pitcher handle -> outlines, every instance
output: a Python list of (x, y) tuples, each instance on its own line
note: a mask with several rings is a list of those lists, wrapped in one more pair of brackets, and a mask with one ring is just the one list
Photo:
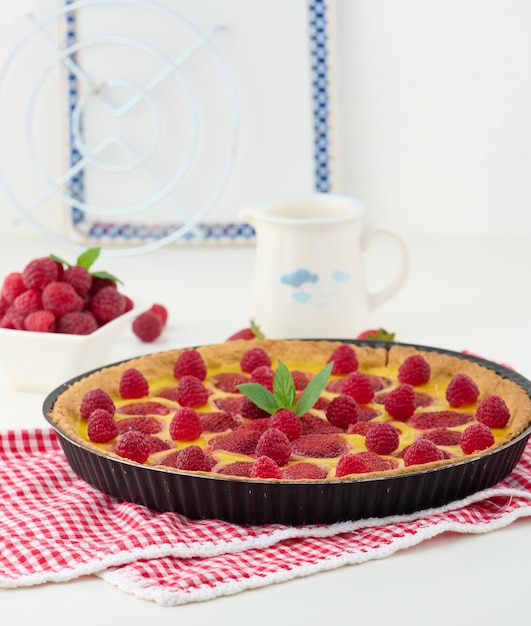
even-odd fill
[(365, 227), (362, 236), (362, 249), (366, 250), (370, 244), (370, 240), (377, 236), (382, 235), (392, 238), (398, 245), (400, 253), (400, 263), (397, 274), (389, 285), (375, 293), (369, 293), (369, 307), (371, 310), (380, 306), (392, 297), (402, 287), (406, 280), (409, 273), (410, 265), (410, 257), (408, 248), (406, 243), (402, 236), (396, 232), (393, 228), (385, 225), (370, 225)]

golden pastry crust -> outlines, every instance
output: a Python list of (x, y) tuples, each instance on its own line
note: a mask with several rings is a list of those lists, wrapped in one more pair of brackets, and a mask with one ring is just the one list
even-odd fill
[[(448, 409), (444, 399), (444, 390), (456, 373), (466, 373), (474, 380), (480, 391), (478, 402), (489, 394), (496, 394), (503, 398), (512, 416), (506, 428), (497, 430), (495, 443), (489, 451), (510, 441), (527, 429), (531, 423), (531, 401), (526, 391), (516, 383), (469, 359), (428, 350), (420, 351), (411, 346), (394, 345), (389, 349), (378, 347), (351, 345), (358, 359), (360, 371), (388, 378), (391, 384), (384, 392), (389, 392), (398, 385), (397, 376), (398, 368), (408, 356), (420, 353), (430, 365), (431, 375), (429, 386), (420, 386), (417, 391), (430, 393), (433, 397), (433, 407), (419, 407), (419, 412)], [(83, 396), (91, 389), (102, 388), (118, 403), (123, 402), (119, 393), (120, 378), (125, 369), (137, 368), (155, 389), (164, 380), (166, 386), (179, 384), (173, 376), (174, 365), (184, 348), (139, 357), (120, 364), (107, 367), (81, 378), (59, 395), (50, 412), (50, 420), (68, 436), (84, 446), (118, 458), (109, 446), (94, 444), (87, 438), (81, 424), (79, 408)], [(325, 365), (332, 353), (342, 343), (317, 340), (240, 340), (197, 347), (208, 369), (207, 385), (212, 375), (227, 371), (238, 372), (240, 360), (246, 351), (257, 346), (264, 349), (271, 358), (273, 369), (281, 361), (292, 370), (300, 370), (316, 373)], [(352, 476), (348, 478), (364, 480), (379, 476), (405, 473), (439, 467), (486, 453), (482, 451), (471, 455), (458, 454), (453, 447), (449, 458), (436, 462), (413, 466), (405, 466), (397, 454), (399, 464), (391, 469)], [(334, 473), (337, 460), (308, 459), (307, 461), (330, 468), (327, 480), (337, 480)], [(363, 441), (361, 435), (342, 434), (357, 452)], [(403, 448), (416, 437), (414, 430), (405, 425)], [(154, 455), (148, 465), (160, 466), (161, 455)], [(338, 394), (325, 391), (322, 396), (329, 400)], [(375, 421), (384, 421), (390, 417), (384, 413)], [(217, 410), (210, 399), (208, 410)], [(229, 395), (218, 391), (213, 397)], [(202, 445), (207, 448), (210, 439), (206, 438)], [(302, 462), (304, 458), (296, 457), (292, 462)], [(174, 411), (180, 406), (169, 403)], [(383, 402), (376, 407), (382, 411)], [(326, 420), (325, 414), (321, 413), (321, 418)], [(224, 460), (217, 460), (222, 465)]]

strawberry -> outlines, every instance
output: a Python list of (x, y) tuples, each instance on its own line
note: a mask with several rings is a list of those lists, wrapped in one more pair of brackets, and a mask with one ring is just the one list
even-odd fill
[(382, 328), (376, 329), (369, 329), (364, 331), (357, 336), (357, 339), (362, 340), (369, 340), (390, 341), (394, 341), (395, 337), (395, 333), (389, 332)]
[(250, 327), (247, 327), (240, 330), (228, 337), (227, 341), (239, 340), (240, 339), (244, 340), (261, 339), (266, 338), (252, 319), (250, 322)]

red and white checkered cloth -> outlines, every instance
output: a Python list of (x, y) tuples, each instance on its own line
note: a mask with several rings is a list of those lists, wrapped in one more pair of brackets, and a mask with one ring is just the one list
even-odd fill
[(123, 590), (165, 605), (176, 605), (237, 593), (244, 590), (386, 556), (445, 532), (480, 533), (506, 526), (518, 518), (531, 515), (531, 443), (526, 449), (520, 462), (510, 476), (495, 486), (447, 506), (405, 516), (302, 527), (276, 525), (248, 526), (213, 520), (194, 521), (175, 513), (161, 513), (105, 495), (78, 478), (67, 463), (54, 432), (47, 429), (0, 432), (0, 587), (28, 586), (53, 581), (67, 581), (83, 575), (97, 575)]

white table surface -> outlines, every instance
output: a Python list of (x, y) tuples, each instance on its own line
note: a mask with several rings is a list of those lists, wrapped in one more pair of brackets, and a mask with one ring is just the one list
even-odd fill
[[(67, 583), (0, 591), (1, 623), (92, 626), (95, 621), (130, 625), (168, 623), (221, 626), (239, 624), (263, 625), (296, 623), (321, 624), (347, 620), (351, 623), (429, 625), (517, 623), (522, 621), (522, 608), (527, 598), (531, 549), (531, 521), (522, 520), (495, 532), (478, 535), (446, 535), (382, 559), (205, 602), (169, 608), (136, 598), (93, 576)], [(527, 236), (450, 237), (410, 235), (409, 239), (412, 261), (411, 275), (402, 291), (373, 314), (370, 325), (383, 326), (397, 333), (397, 340), (458, 350), (467, 349), (513, 365), (523, 375), (531, 379), (530, 339), (531, 311), (531, 238)], [(248, 322), (254, 257), (253, 247), (187, 247), (175, 245), (145, 255), (99, 260), (96, 269), (107, 269), (124, 280), (123, 291), (138, 301), (165, 303), (171, 316), (163, 336), (153, 344), (141, 344), (128, 328), (110, 353), (109, 362), (157, 350), (221, 341)], [(0, 429), (46, 426), (41, 409), (44, 395), (12, 391), (0, 372)], [(0, 276), (22, 269), (31, 258), (54, 252), (72, 260), (73, 253), (38, 236), (0, 239)], [(376, 287), (386, 274), (385, 257), (376, 250), (366, 260), (369, 283)]]

